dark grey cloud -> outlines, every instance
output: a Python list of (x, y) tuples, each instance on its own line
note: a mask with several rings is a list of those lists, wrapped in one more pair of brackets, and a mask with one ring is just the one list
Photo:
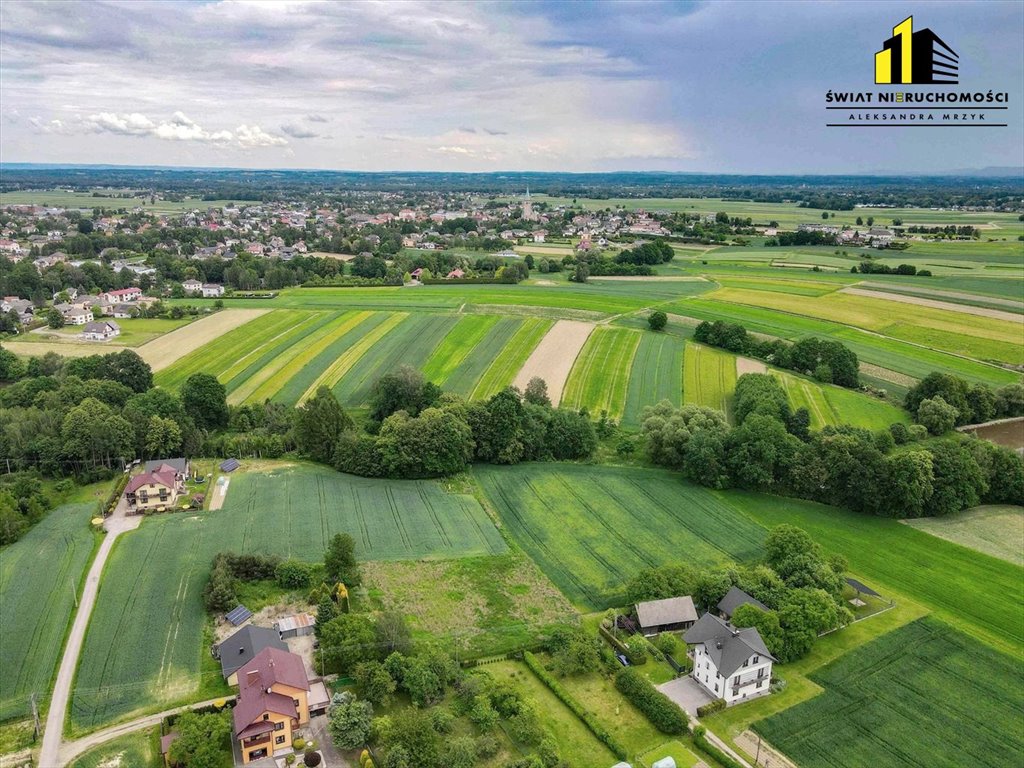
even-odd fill
[(319, 137), (319, 134), (315, 131), (296, 124), (286, 124), (281, 126), (281, 131), (291, 137), (298, 139), (309, 139)]

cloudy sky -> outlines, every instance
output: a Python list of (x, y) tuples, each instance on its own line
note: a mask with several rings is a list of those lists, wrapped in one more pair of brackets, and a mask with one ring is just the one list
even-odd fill
[[(609, 2), (347, 2), (214, 0), (198, 2), (4, 0), (0, 5), (0, 161), (395, 170), (669, 170), (718, 172), (813, 173), (895, 171), (930, 172), (972, 167), (1024, 165), (1024, 3), (1018, 2)], [(894, 25), (913, 12), (916, 28), (930, 27), (960, 53), (961, 89), (1010, 92), (1009, 129), (827, 129), (823, 98), (828, 90), (873, 90), (873, 56)]]

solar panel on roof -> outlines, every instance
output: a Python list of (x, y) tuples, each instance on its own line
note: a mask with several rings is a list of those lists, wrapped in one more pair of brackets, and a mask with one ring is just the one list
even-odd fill
[(220, 464), (220, 470), (226, 472), (231, 472), (240, 467), (240, 462), (236, 459), (232, 458), (225, 461)]
[(878, 593), (858, 580), (851, 578), (845, 578), (846, 583), (860, 593), (878, 597), (880, 597), (879, 593)]
[(242, 605), (240, 605), (228, 612), (225, 617), (232, 625), (237, 626), (248, 620), (253, 615), (251, 611)]

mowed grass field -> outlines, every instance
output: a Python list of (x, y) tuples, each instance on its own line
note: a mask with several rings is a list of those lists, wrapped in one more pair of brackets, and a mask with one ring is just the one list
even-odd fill
[(636, 353), (641, 340), (641, 334), (624, 328), (598, 326), (588, 337), (571, 370), (562, 396), (561, 405), (577, 410), (586, 407), (595, 418), (605, 411), (612, 420), (620, 420), (625, 410), (628, 387)]
[(730, 403), (736, 382), (736, 355), (704, 345), (688, 342), (686, 346), (683, 379), (683, 398), (685, 403), (699, 405), (730, 413)]
[(3, 671), (3, 682), (0, 686), (0, 721), (31, 713), (29, 697), (34, 692), (42, 696), (47, 692), (58, 662), (66, 630), (75, 606), (75, 598), (98, 538), (89, 528), (89, 521), (96, 509), (93, 503), (65, 504), (52, 511), (20, 540), (0, 550), (0, 667)]
[(804, 768), (843, 768), (915, 766), (958, 768), (969, 765), (1017, 768), (1024, 748), (1024, 668), (1012, 658), (982, 645), (939, 620), (924, 618), (882, 636), (832, 662), (810, 677), (826, 690), (822, 694), (753, 725), (755, 730)]
[(811, 417), (811, 429), (819, 429), (828, 425), (848, 424), (874, 430), (886, 429), (893, 423), (909, 423), (910, 419), (907, 412), (880, 399), (855, 391), (831, 385), (824, 385), (805, 377), (773, 370), (772, 374), (779, 378), (787, 394), (791, 407), (795, 410), (802, 407), (807, 409)]
[(473, 469), (484, 493), (510, 534), (575, 605), (590, 612), (622, 603), (624, 582), (642, 568), (683, 561), (705, 566), (758, 557), (765, 530), (746, 517), (724, 495), (685, 483), (672, 473), (655, 470), (548, 464), (531, 464), (505, 468), (482, 466)]
[(902, 521), (907, 525), (930, 534), (1024, 567), (1024, 508), (1010, 505), (987, 505), (939, 518), (921, 518)]
[(508, 550), (502, 538), (478, 502), (470, 496), (445, 493), (437, 483), (426, 481), (379, 481), (346, 476), (328, 469), (301, 464), (232, 476), (224, 508), (213, 513), (156, 515), (118, 543), (111, 555), (85, 640), (71, 701), (70, 720), (73, 731), (96, 728), (140, 710), (171, 704), (197, 694), (201, 681), (200, 668), (205, 612), (200, 598), (214, 554), (221, 551), (269, 553), (309, 561), (320, 559), (331, 535), (345, 531), (355, 538), (357, 558), (364, 561), (498, 554)]

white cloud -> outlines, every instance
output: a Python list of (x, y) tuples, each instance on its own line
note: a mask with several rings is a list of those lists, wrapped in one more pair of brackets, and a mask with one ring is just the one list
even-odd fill
[(165, 141), (210, 144), (245, 149), (288, 145), (287, 139), (267, 132), (257, 125), (240, 125), (234, 130), (207, 130), (179, 110), (168, 119), (157, 122), (140, 113), (126, 113), (103, 112), (89, 115), (70, 124), (55, 120), (45, 123), (39, 118), (33, 118), (32, 122), (39, 132), (61, 134), (90, 133), (107, 133), (137, 137), (150, 137)]

